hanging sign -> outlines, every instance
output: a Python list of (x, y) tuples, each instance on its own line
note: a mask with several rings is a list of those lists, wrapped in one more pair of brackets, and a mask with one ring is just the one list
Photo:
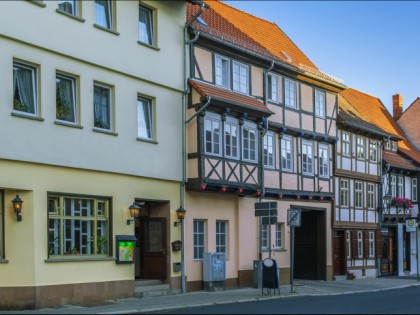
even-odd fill
[(406, 222), (406, 231), (409, 232), (415, 232), (417, 227), (417, 224), (416, 219), (407, 219)]

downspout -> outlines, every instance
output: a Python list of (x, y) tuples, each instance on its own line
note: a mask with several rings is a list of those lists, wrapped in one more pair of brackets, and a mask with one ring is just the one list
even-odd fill
[[(188, 82), (187, 84), (188, 76), (188, 66), (187, 46), (198, 39), (200, 32), (195, 31), (195, 36), (193, 40), (188, 41), (188, 29), (190, 26), (198, 17), (208, 5), (200, 1), (200, 8), (198, 12), (185, 24), (184, 31), (184, 43), (183, 47), (184, 61), (184, 77), (183, 79), (184, 83), (184, 87), (182, 95), (182, 179), (180, 187), (180, 208), (184, 209), (185, 199), (186, 170), (186, 103), (187, 105), (186, 99), (188, 91)], [(186, 294), (185, 260), (184, 250), (185, 248), (184, 223), (184, 219), (181, 226), (182, 231), (181, 232), (181, 292)]]

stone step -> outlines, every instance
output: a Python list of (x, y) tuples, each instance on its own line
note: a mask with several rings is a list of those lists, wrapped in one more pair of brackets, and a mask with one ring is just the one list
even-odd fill
[(336, 281), (342, 281), (347, 280), (347, 276), (345, 275), (337, 275), (335, 276), (334, 276)]
[(161, 280), (145, 279), (135, 280), (135, 285), (136, 287), (140, 286), (144, 286), (153, 285), (161, 284), (162, 282)]
[(136, 284), (134, 293), (134, 297), (140, 298), (145, 297), (161, 296), (168, 295), (180, 294), (182, 290), (178, 289), (171, 289), (169, 284), (162, 284), (161, 281), (157, 280), (148, 280), (147, 283), (144, 279), (144, 281), (136, 281)]

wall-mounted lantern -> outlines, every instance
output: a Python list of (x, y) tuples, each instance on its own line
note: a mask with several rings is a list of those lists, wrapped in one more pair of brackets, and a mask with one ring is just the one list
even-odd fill
[(12, 200), (14, 211), (16, 214), (17, 221), (22, 221), (22, 215), (21, 213), (23, 200), (20, 198), (18, 194), (17, 194), (15, 198)]
[(127, 219), (127, 225), (128, 225), (132, 224), (135, 220), (135, 219), (139, 217), (141, 207), (134, 203), (129, 207), (129, 211), (131, 219)]

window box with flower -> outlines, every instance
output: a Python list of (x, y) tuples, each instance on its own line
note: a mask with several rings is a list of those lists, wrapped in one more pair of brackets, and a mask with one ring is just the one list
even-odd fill
[(403, 207), (407, 213), (408, 215), (410, 212), (410, 211), (414, 206), (410, 198), (400, 197), (396, 196), (398, 197), (393, 197), (391, 200), (391, 205), (393, 205), (397, 207)]

